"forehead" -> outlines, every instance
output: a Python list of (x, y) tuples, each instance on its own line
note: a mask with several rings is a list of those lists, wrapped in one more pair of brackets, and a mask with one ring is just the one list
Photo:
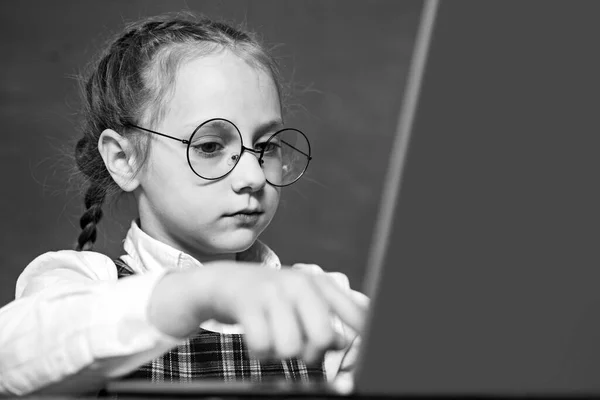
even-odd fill
[(265, 122), (281, 118), (281, 108), (276, 86), (271, 76), (261, 68), (252, 65), (243, 59), (229, 51), (224, 51), (195, 58), (182, 64), (177, 71), (173, 95), (167, 105), (165, 117), (162, 124), (166, 128), (176, 128), (188, 125), (198, 124), (210, 118), (226, 118), (236, 123), (240, 129), (250, 129)]

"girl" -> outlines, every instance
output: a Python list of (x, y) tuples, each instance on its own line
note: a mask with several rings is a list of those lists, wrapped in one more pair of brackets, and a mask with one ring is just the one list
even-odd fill
[[(356, 334), (361, 331), (367, 304), (366, 297), (348, 288), (348, 281), (342, 274), (326, 274), (316, 265), (281, 266), (275, 253), (257, 239), (275, 215), (282, 188), (300, 179), (312, 157), (306, 135), (283, 124), (280, 76), (275, 62), (252, 36), (222, 23), (180, 15), (155, 17), (129, 26), (103, 53), (84, 85), (85, 121), (75, 152), (77, 166), (89, 182), (76, 250), (45, 253), (28, 265), (16, 283), (16, 300), (0, 310), (0, 393), (85, 393), (100, 390), (108, 379), (142, 378), (154, 381), (184, 381), (207, 378), (256, 381), (277, 377), (305, 381), (334, 380), (347, 384), (352, 368)], [(92, 250), (105, 199), (122, 191), (134, 194), (139, 212), (124, 240), (124, 255), (115, 261)]]

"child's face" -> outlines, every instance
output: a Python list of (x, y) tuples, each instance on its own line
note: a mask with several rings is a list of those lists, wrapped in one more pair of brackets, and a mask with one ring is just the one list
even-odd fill
[[(230, 174), (219, 180), (207, 181), (194, 174), (186, 157), (186, 145), (153, 134), (153, 141), (146, 168), (140, 174), (140, 184), (137, 193), (142, 229), (155, 238), (190, 254), (202, 261), (219, 255), (235, 253), (247, 249), (272, 220), (279, 202), (279, 189), (267, 183), (256, 156), (246, 151)], [(275, 132), (282, 119), (278, 94), (271, 77), (265, 72), (248, 64), (233, 53), (225, 52), (201, 57), (182, 65), (177, 74), (174, 93), (163, 119), (155, 128), (159, 132), (186, 140), (198, 125), (212, 118), (223, 118), (235, 123), (241, 133), (244, 146), (253, 148), (255, 143)], [(257, 217), (231, 216), (241, 211), (261, 211)], [(267, 124), (275, 124), (267, 131), (258, 132)]]

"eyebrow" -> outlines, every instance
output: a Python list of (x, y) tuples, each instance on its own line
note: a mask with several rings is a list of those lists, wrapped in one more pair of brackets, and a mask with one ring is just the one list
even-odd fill
[(273, 120), (268, 122), (267, 122), (260, 125), (256, 128), (254, 134), (253, 133), (253, 138), (259, 137), (272, 132), (279, 129), (283, 128), (284, 125), (282, 120)]
[[(255, 128), (252, 137), (254, 139), (275, 131), (283, 128), (285, 123), (280, 119), (276, 119), (261, 124)], [(185, 125), (184, 128), (187, 129), (195, 129), (202, 124), (209, 120), (205, 120), (200, 122), (193, 122)], [(214, 124), (217, 126), (224, 126), (225, 122), (217, 120), (210, 123)]]

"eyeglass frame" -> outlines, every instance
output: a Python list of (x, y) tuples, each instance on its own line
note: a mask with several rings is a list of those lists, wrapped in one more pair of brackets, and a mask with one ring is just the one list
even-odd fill
[[(186, 157), (191, 170), (194, 174), (203, 179), (208, 180), (218, 180), (224, 178), (232, 172), (238, 164), (243, 154), (246, 150), (252, 153), (261, 155), (257, 159), (262, 170), (264, 152), (264, 148), (260, 151), (247, 147), (243, 145), (243, 137), (238, 127), (232, 122), (224, 118), (212, 118), (203, 122), (193, 130), (189, 137), (191, 139), (202, 126), (214, 121), (224, 121), (231, 124), (236, 130), (240, 138), (240, 142), (241, 150), (234, 165), (228, 172), (221, 176), (216, 178), (207, 178), (202, 176), (193, 169), (189, 154), (189, 149), (191, 144), (191, 140), (182, 139), (142, 127), (130, 123), (126, 123), (126, 127), (136, 128), (146, 132), (155, 134), (178, 141), (186, 145)], [(284, 187), (289, 186), (298, 181), (305, 173), (312, 159), (310, 142), (305, 134), (300, 130), (293, 128), (282, 128), (271, 135), (265, 143), (269, 143), (273, 137), (283, 131), (290, 130), (300, 133), (307, 141), (309, 155), (284, 141), (290, 147), (307, 157), (307, 163), (300, 175), (290, 183), (283, 185), (278, 185), (274, 184), (267, 179), (265, 174), (266, 181), (273, 186), (280, 187)]]

